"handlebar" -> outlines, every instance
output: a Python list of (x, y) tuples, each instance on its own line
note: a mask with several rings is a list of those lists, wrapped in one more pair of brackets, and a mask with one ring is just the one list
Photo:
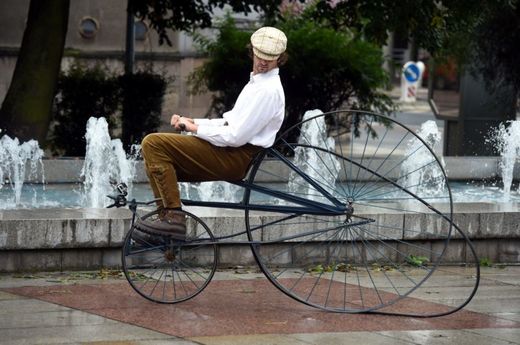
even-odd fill
[(107, 195), (107, 197), (115, 201), (106, 208), (118, 207), (117, 208), (121, 207), (126, 206), (127, 203), (126, 196), (120, 194), (116, 195)]
[(127, 185), (124, 183), (118, 183), (115, 188), (118, 193), (113, 195), (108, 195), (106, 196), (114, 201), (114, 202), (106, 207), (108, 208), (117, 207), (117, 208), (126, 206), (128, 204), (134, 208), (138, 205), (149, 205), (156, 202), (157, 199), (152, 200), (143, 202), (141, 201), (137, 201), (133, 199), (129, 202), (127, 201), (128, 189)]

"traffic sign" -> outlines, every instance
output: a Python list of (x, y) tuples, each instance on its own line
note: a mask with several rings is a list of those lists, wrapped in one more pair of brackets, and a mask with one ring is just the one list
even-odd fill
[(401, 75), (401, 95), (400, 100), (404, 102), (416, 102), (417, 91), (420, 86), (421, 77), (424, 70), (424, 64), (420, 61), (416, 62), (410, 61), (404, 64)]
[(407, 65), (403, 72), (405, 77), (408, 82), (413, 83), (419, 80), (421, 73), (420, 69), (419, 68), (416, 64), (412, 63), (411, 63)]

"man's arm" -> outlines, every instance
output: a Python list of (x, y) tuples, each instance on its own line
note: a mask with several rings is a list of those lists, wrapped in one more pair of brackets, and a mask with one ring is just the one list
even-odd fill
[(272, 90), (265, 89), (257, 91), (257, 96), (251, 99), (245, 106), (241, 107), (238, 114), (232, 114), (226, 117), (228, 124), (227, 126), (211, 127), (201, 125), (196, 132), (197, 136), (217, 146), (225, 146), (236, 147), (241, 146), (249, 142), (258, 133), (268, 125), (283, 107), (283, 102), (277, 93)]
[(212, 127), (217, 126), (222, 126), (226, 124), (226, 120), (222, 118), (214, 119), (204, 119), (202, 118), (194, 119), (176, 114), (174, 114), (171, 119), (170, 124), (177, 130), (181, 130), (196, 133), (199, 125), (210, 126)]

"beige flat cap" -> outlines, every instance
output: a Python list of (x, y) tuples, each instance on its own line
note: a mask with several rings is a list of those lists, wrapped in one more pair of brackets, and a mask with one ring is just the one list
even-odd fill
[(254, 54), (258, 57), (265, 60), (275, 60), (286, 50), (287, 38), (285, 34), (280, 30), (273, 27), (262, 27), (253, 33), (251, 37), (251, 42), (253, 49)]

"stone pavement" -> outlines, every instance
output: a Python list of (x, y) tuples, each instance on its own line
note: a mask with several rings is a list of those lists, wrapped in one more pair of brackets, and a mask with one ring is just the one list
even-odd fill
[[(520, 344), (520, 266), (482, 267), (481, 285), (473, 301), (463, 310), (449, 316), (433, 318), (419, 318), (373, 315), (347, 315), (324, 312), (296, 302), (281, 293), (253, 268), (240, 267), (218, 272), (207, 288), (193, 299), (176, 305), (162, 305), (147, 301), (134, 292), (118, 271), (70, 272), (5, 274), (0, 276), (0, 344), (249, 344), (431, 344)], [(422, 311), (446, 309), (463, 299), (464, 284), (452, 277), (457, 268), (441, 269), (435, 283), (437, 290), (427, 290), (413, 300), (412, 307)]]

